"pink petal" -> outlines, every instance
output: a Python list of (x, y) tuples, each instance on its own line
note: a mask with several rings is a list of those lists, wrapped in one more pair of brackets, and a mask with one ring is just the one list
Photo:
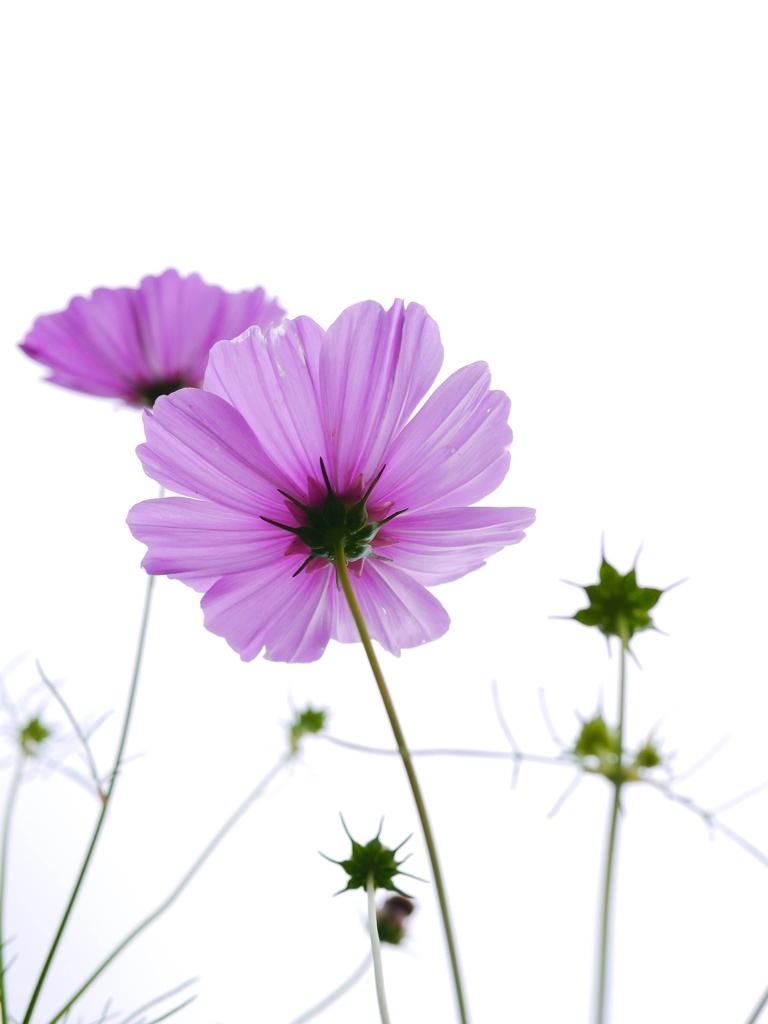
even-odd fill
[(171, 395), (159, 398), (152, 412), (145, 412), (144, 420), (147, 442), (136, 449), (147, 473), (167, 488), (193, 497), (203, 497), (230, 509), (257, 516), (279, 517), (284, 515), (283, 500), (277, 491), (291, 487), (291, 482), (266, 455), (240, 413), (217, 396), (194, 389), (184, 389)]
[(317, 660), (324, 651), (330, 635), (333, 603), (327, 600), (328, 593), (335, 585), (332, 567), (309, 574), (305, 572), (294, 578), (286, 568), (286, 558), (257, 570), (222, 577), (206, 594), (201, 603), (205, 616), (205, 626), (215, 634), (223, 636), (244, 661), (252, 660), (264, 649), (267, 660), (293, 662), (307, 662)]
[(431, 586), (457, 579), (485, 564), (486, 559), (508, 545), (517, 543), (525, 537), (524, 529), (534, 523), (535, 511), (527, 508), (500, 508), (474, 507), (437, 510), (404, 515), (391, 523), (389, 531), (396, 542), (386, 549), (386, 556), (392, 558), (394, 566), (406, 572), (424, 585)]
[(485, 362), (477, 362), (456, 372), (441, 385), (395, 439), (386, 458), (386, 470), (380, 485), (396, 507), (408, 507), (415, 510), (470, 505), (483, 498), (500, 484), (507, 472), (509, 461), (507, 449), (513, 438), (507, 420), (511, 403), (503, 391), (489, 391), (490, 375)]
[[(368, 558), (359, 579), (351, 579), (367, 627), (372, 638), (378, 641), (384, 649), (399, 657), (402, 648), (412, 648), (440, 637), (447, 631), (450, 621), (448, 614), (436, 598), (417, 581), (394, 566)], [(342, 642), (359, 642), (359, 635), (346, 602), (341, 594), (337, 603), (336, 621), (333, 633), (334, 638)]]
[(329, 329), (320, 354), (320, 388), (326, 437), (333, 468), (332, 481), (340, 491), (349, 490), (360, 474), (367, 483), (381, 468), (392, 438), (411, 415), (434, 381), (442, 362), (443, 352), (437, 325), (420, 305), (411, 304), (404, 310), (402, 301), (398, 299), (388, 312), (375, 302), (362, 302), (346, 310)]
[(144, 277), (138, 291), (128, 290), (133, 298), (136, 334), (142, 346), (148, 371), (148, 380), (178, 378), (191, 385), (201, 384), (211, 346), (218, 340), (236, 336), (252, 325), (266, 326), (284, 313), (274, 300), (268, 300), (262, 288), (230, 295), (217, 286), (207, 285), (196, 273), (182, 279), (175, 270), (169, 270), (159, 277)]
[(200, 572), (182, 572), (168, 574), (168, 579), (178, 580), (197, 592), (204, 594), (222, 577), (217, 574), (212, 574)]
[(212, 350), (205, 379), (205, 390), (217, 395), (240, 410), (269, 457), (282, 468), (295, 485), (287, 491), (300, 500), (307, 500), (307, 476), (321, 480), (320, 459), (328, 459), (316, 389), (317, 367), (323, 331), (310, 318), (300, 318), (272, 328), (264, 335), (257, 329), (250, 330), (233, 341), (220, 343)]
[(192, 585), (202, 576), (211, 582), (224, 574), (255, 569), (283, 561), (283, 554), (290, 540), (287, 534), (282, 535), (263, 520), (201, 500), (172, 497), (145, 501), (133, 507), (128, 516), (128, 524), (134, 536), (149, 548), (141, 565), (151, 574), (168, 574)]
[(106, 396), (111, 395), (131, 400), (135, 392), (135, 380), (148, 378), (149, 370), (134, 325), (132, 289), (107, 289), (99, 288), (89, 299), (74, 297), (65, 311), (38, 317), (21, 347), (26, 354), (50, 367), (53, 371), (49, 378), (54, 383), (87, 393)]

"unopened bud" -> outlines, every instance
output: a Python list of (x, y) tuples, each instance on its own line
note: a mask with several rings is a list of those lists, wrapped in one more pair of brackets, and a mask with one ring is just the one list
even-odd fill
[(387, 899), (377, 911), (377, 927), (380, 941), (398, 945), (406, 935), (405, 921), (412, 914), (415, 908), (414, 902), (405, 896), (395, 895)]
[(22, 752), (25, 756), (34, 757), (38, 754), (40, 748), (43, 744), (52, 734), (52, 730), (45, 726), (38, 717), (34, 717), (25, 725), (19, 730), (19, 740)]

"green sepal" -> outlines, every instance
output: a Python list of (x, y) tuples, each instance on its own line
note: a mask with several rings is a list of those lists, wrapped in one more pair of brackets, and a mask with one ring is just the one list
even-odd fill
[(315, 709), (308, 705), (305, 709), (297, 712), (289, 726), (288, 733), (290, 751), (293, 756), (298, 753), (301, 739), (306, 735), (318, 734), (326, 727), (327, 711), (323, 709)]
[(352, 844), (351, 857), (345, 860), (336, 860), (321, 853), (324, 858), (340, 866), (349, 876), (347, 884), (334, 895), (358, 888), (366, 890), (369, 878), (373, 879), (374, 889), (383, 889), (395, 892), (408, 899), (412, 898), (395, 884), (393, 880), (399, 873), (409, 877), (416, 877), (400, 871), (400, 867), (408, 858), (398, 861), (394, 858), (398, 851), (411, 837), (410, 835), (393, 849), (386, 848), (379, 839), (383, 825), (383, 818), (376, 836), (365, 845), (360, 844), (352, 838), (342, 817), (342, 824), (346, 833)]
[(335, 564), (339, 547), (343, 551), (345, 562), (350, 563), (370, 557), (381, 558), (373, 553), (372, 542), (381, 527), (408, 510), (403, 508), (378, 521), (369, 521), (366, 504), (384, 471), (384, 466), (371, 483), (361, 499), (348, 507), (333, 491), (324, 463), (321, 458), (320, 466), (327, 493), (319, 510), (304, 504), (282, 490), (277, 491), (304, 514), (307, 523), (300, 525), (290, 525), (262, 516), (262, 520), (293, 535), (307, 547), (310, 553), (293, 576), (299, 575), (314, 560), (323, 558)]
[(643, 588), (638, 586), (634, 567), (624, 577), (603, 557), (599, 572), (599, 583), (582, 587), (590, 602), (589, 607), (576, 612), (572, 618), (586, 626), (596, 627), (606, 636), (618, 636), (626, 645), (635, 633), (655, 627), (649, 612), (657, 603), (664, 591), (656, 588)]

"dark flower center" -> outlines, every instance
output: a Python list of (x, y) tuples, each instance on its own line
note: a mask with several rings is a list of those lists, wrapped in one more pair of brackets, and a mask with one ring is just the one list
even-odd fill
[(193, 386), (189, 381), (179, 377), (163, 380), (159, 380), (137, 385), (135, 393), (139, 404), (152, 408), (156, 400), (161, 396), (170, 394), (183, 388)]
[(297, 577), (314, 559), (325, 559), (334, 563), (341, 552), (347, 564), (368, 557), (391, 561), (373, 552), (372, 542), (380, 528), (408, 509), (402, 509), (378, 521), (369, 521), (366, 505), (385, 468), (381, 469), (360, 500), (349, 504), (333, 492), (322, 458), (320, 464), (327, 494), (319, 507), (307, 506), (282, 490), (278, 492), (303, 513), (306, 523), (299, 525), (287, 525), (265, 517), (260, 517), (265, 521), (287, 532), (291, 533), (309, 549), (309, 555), (293, 575)]

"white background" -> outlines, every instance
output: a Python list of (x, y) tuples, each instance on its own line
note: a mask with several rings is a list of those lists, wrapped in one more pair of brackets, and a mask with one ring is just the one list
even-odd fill
[[(495, 679), (508, 721), (523, 750), (554, 753), (538, 695), (567, 743), (600, 702), (612, 713), (617, 670), (598, 634), (552, 616), (571, 614), (584, 602), (560, 580), (594, 581), (603, 537), (608, 556), (626, 572), (640, 545), (639, 581), (657, 587), (690, 578), (660, 601), (657, 633), (639, 635), (629, 684), (628, 739), (637, 744), (653, 729), (680, 773), (726, 736), (731, 741), (678, 789), (712, 808), (768, 779), (766, 668), (765, 362), (768, 205), (766, 14), (761, 2), (343, 3), (28, 2), (7, 15), (2, 30), (3, 119), (2, 518), (0, 662), (10, 700), (58, 725), (53, 754), (78, 766), (72, 733), (37, 686), (36, 658), (87, 726), (112, 709), (93, 746), (106, 772), (129, 679), (143, 595), (142, 551), (123, 523), (130, 505), (157, 492), (132, 452), (143, 436), (138, 414), (40, 383), (41, 370), (15, 349), (35, 318), (100, 285), (125, 286), (171, 265), (233, 290), (264, 284), (289, 310), (327, 324), (358, 299), (421, 301), (440, 324), (446, 351), (444, 374), (482, 357), (512, 401), (512, 471), (490, 503), (534, 505), (540, 512), (528, 538), (466, 579), (438, 590), (454, 621), (445, 639), (383, 662), (411, 745), (505, 748), (490, 694)], [(97, 1021), (108, 997), (123, 1014), (193, 975), (198, 998), (179, 1021), (286, 1024), (351, 973), (366, 953), (362, 893), (332, 897), (345, 879), (317, 854), (348, 855), (339, 811), (357, 839), (369, 840), (385, 815), (383, 839), (393, 845), (413, 831), (411, 871), (430, 873), (400, 764), (308, 741), (304, 757), (269, 790), (169, 914), (117, 962), (71, 1019)], [(87, 885), (34, 1021), (43, 1024), (123, 934), (162, 899), (222, 820), (281, 754), (291, 702), (330, 708), (334, 736), (387, 746), (387, 725), (360, 647), (333, 645), (317, 665), (242, 664), (221, 639), (205, 633), (194, 592), (159, 580), (128, 763)], [(474, 1023), (589, 1021), (598, 887), (610, 791), (599, 779), (586, 779), (551, 821), (546, 815), (572, 777), (568, 769), (525, 766), (515, 790), (506, 763), (437, 758), (418, 763), (444, 861)], [(768, 983), (768, 869), (684, 809), (640, 788), (627, 794), (618, 888), (613, 1017), (618, 1022), (744, 1022)], [(96, 800), (59, 772), (32, 771), (14, 821), (6, 912), (11, 1010), (21, 1014), (97, 812)], [(432, 887), (408, 880), (420, 900), (407, 947), (384, 951), (390, 1009), (397, 1024), (455, 1019)], [(721, 819), (768, 853), (767, 794), (724, 812)], [(341, 1023), (377, 1020), (371, 975), (322, 1019)]]

